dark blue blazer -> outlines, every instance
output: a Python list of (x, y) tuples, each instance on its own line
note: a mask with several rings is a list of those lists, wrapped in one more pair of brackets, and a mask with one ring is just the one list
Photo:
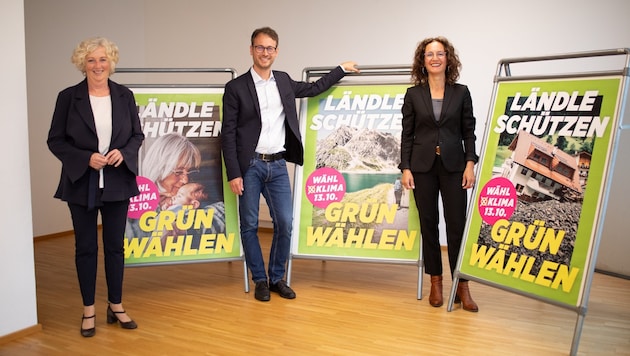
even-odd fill
[(440, 146), (442, 162), (446, 170), (450, 172), (463, 172), (467, 161), (477, 162), (478, 157), (475, 151), (475, 128), (476, 120), (473, 114), (472, 99), (467, 86), (459, 84), (445, 86), (442, 110), (439, 120), (435, 120), (430, 90), (428, 84), (421, 84), (407, 89), (402, 108), (401, 160), (399, 168), (422, 173), (430, 170), (436, 157), (435, 150), (436, 146)]
[[(228, 181), (243, 176), (247, 169), (257, 146), (262, 126), (260, 109), (255, 86), (250, 70), (227, 83), (223, 97), (223, 118), (221, 136), (223, 154), (226, 167)], [(292, 80), (287, 73), (279, 71), (273, 71), (284, 109), (286, 133), (285, 146), (285, 160), (302, 166), (304, 151), (299, 130), (299, 124), (296, 107), (296, 98), (310, 97), (315, 96), (325, 91), (345, 76), (344, 70), (339, 66), (315, 82), (309, 83)]]
[[(98, 151), (98, 139), (88, 91), (87, 81), (83, 80), (79, 84), (65, 89), (58, 94), (57, 100), (47, 141), (49, 149), (62, 163), (61, 176), (55, 197), (68, 202), (87, 206), (88, 197), (90, 172), (94, 170), (89, 165), (91, 155)], [(138, 151), (144, 138), (133, 93), (129, 89), (110, 80), (109, 85), (112, 107), (112, 135), (110, 143), (110, 150), (117, 149), (123, 154), (123, 163), (117, 167), (107, 165), (103, 171), (105, 184), (100, 201), (122, 201), (139, 194), (135, 177), (138, 171)]]

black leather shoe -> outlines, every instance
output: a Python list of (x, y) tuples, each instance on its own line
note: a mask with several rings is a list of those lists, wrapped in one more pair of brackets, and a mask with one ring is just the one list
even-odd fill
[(255, 291), (255, 298), (260, 301), (269, 301), (270, 299), (270, 290), (267, 281), (258, 281), (260, 282), (256, 282)]
[(284, 280), (281, 280), (276, 283), (271, 285), (269, 289), (271, 291), (277, 293), (283, 298), (289, 299), (293, 299), (297, 297), (294, 291), (288, 286)]
[(124, 311), (120, 311), (116, 312), (112, 310), (110, 306), (108, 304), (107, 311), (107, 322), (108, 324), (112, 324), (118, 322), (119, 322), (120, 326), (125, 329), (135, 329), (137, 328), (137, 324), (132, 320), (126, 322), (120, 321), (120, 320), (116, 314), (120, 314), (127, 313)]
[(86, 329), (83, 328), (83, 320), (95, 318), (95, 315), (91, 315), (93, 316), (85, 317), (87, 316), (82, 316), (81, 327), (80, 332), (81, 330), (81, 335), (84, 337), (91, 337), (95, 335), (95, 327), (90, 328)]

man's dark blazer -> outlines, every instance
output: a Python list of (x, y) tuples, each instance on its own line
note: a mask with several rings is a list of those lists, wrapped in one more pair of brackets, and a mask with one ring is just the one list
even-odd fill
[(473, 114), (472, 100), (467, 86), (459, 84), (445, 86), (442, 110), (439, 120), (435, 120), (429, 85), (421, 84), (407, 89), (402, 109), (403, 130), (401, 136), (401, 157), (400, 170), (409, 169), (413, 172), (423, 173), (430, 170), (436, 157), (436, 146), (440, 147), (442, 162), (446, 170), (450, 172), (463, 172), (467, 161), (477, 162), (478, 158), (475, 152), (475, 118)]
[[(98, 139), (86, 81), (84, 80), (78, 84), (61, 91), (58, 96), (47, 141), (49, 149), (62, 163), (62, 168), (60, 180), (55, 197), (67, 202), (87, 206), (90, 174), (93, 170), (89, 165), (91, 155), (98, 151)], [(101, 201), (122, 201), (139, 194), (135, 177), (138, 171), (138, 151), (144, 138), (133, 93), (129, 89), (110, 80), (109, 85), (112, 108), (112, 135), (109, 150), (118, 149), (123, 157), (123, 163), (117, 167), (108, 164), (103, 170), (105, 186), (100, 197)]]
[[(244, 175), (255, 152), (262, 126), (260, 108), (254, 82), (250, 70), (227, 83), (223, 97), (223, 118), (221, 134), (222, 148), (227, 174), (228, 181)], [(287, 73), (279, 71), (273, 71), (284, 109), (286, 134), (285, 147), (285, 160), (302, 166), (304, 149), (302, 144), (296, 107), (296, 98), (311, 97), (320, 94), (344, 77), (345, 72), (339, 65), (329, 73), (312, 83), (301, 82), (292, 80)]]

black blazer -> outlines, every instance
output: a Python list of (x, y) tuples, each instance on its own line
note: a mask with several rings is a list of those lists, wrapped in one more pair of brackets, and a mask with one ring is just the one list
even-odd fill
[[(97, 172), (88, 166), (92, 153), (98, 152), (98, 140), (86, 79), (78, 84), (61, 91), (58, 96), (47, 141), (49, 149), (62, 163), (62, 171), (55, 197), (74, 204), (87, 205), (90, 170)], [(110, 80), (109, 85), (112, 107), (112, 135), (109, 150), (118, 149), (123, 156), (123, 163), (117, 167), (108, 165), (103, 170), (105, 186), (100, 197), (101, 201), (122, 201), (139, 194), (135, 177), (138, 171), (138, 151), (144, 138), (133, 93), (129, 89)]]
[[(243, 176), (247, 169), (254, 155), (262, 127), (260, 109), (254, 82), (250, 70), (227, 83), (223, 97), (223, 118), (221, 136), (223, 154), (226, 167), (228, 181)], [(284, 109), (286, 133), (285, 148), (285, 160), (302, 165), (304, 151), (299, 130), (299, 124), (296, 107), (296, 98), (310, 97), (315, 96), (325, 91), (346, 75), (344, 71), (339, 65), (329, 73), (312, 83), (297, 81), (292, 80), (287, 73), (279, 71), (273, 71)]]
[(444, 168), (451, 172), (463, 172), (467, 161), (478, 162), (478, 157), (475, 151), (475, 124), (476, 120), (473, 114), (472, 100), (467, 86), (459, 84), (446, 85), (441, 115), (439, 120), (435, 121), (429, 85), (421, 84), (407, 89), (402, 109), (401, 159), (400, 170), (409, 169), (413, 172), (426, 172), (430, 170), (436, 157), (435, 148), (439, 145)]

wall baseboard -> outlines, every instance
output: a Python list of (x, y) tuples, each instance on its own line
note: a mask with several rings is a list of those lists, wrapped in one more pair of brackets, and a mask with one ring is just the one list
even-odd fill
[(17, 331), (6, 335), (0, 336), (0, 345), (2, 345), (23, 337), (33, 334), (42, 330), (42, 325), (38, 323), (38, 324), (32, 326), (27, 328), (23, 329)]
[(54, 238), (63, 237), (73, 234), (73, 230), (67, 230), (69, 231), (65, 231), (51, 234), (36, 236), (33, 238), (35, 242), (40, 241), (42, 241)]

